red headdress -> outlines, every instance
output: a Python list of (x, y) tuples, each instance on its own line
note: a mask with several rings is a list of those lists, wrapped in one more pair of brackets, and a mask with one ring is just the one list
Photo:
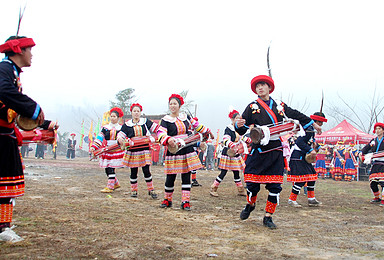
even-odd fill
[(32, 38), (20, 38), (16, 39), (10, 40), (1, 45), (0, 46), (0, 52), (2, 53), (9, 52), (20, 53), (22, 52), (21, 49), (35, 46), (35, 43)]
[(375, 132), (375, 128), (378, 126), (382, 128), (384, 131), (384, 123), (378, 122), (376, 123), (375, 123), (373, 131), (374, 134)]
[(139, 107), (141, 112), (142, 110), (143, 112), (143, 110), (142, 106), (138, 103), (133, 103), (130, 108), (131, 113), (134, 107)]
[(235, 114), (239, 114), (240, 113), (236, 110), (234, 109), (231, 111), (230, 112), (228, 115), (229, 118), (232, 119), (233, 119)]
[(111, 109), (110, 112), (110, 113), (115, 112), (117, 112), (119, 117), (123, 117), (124, 115), (123, 111), (121, 111), (123, 110), (117, 107), (115, 107)]
[(251, 82), (251, 88), (253, 92), (257, 94), (256, 91), (256, 84), (260, 82), (264, 82), (266, 83), (270, 86), (270, 90), (269, 93), (272, 93), (274, 91), (275, 87), (274, 82), (272, 78), (266, 75), (261, 75), (254, 77)]
[(70, 136), (76, 136), (76, 134), (75, 133), (71, 133)]
[(25, 9), (25, 5), (23, 11), (22, 11), (20, 6), (19, 17), (18, 26), (16, 36), (9, 38), (16, 38), (6, 41), (4, 44), (0, 45), (0, 53), (12, 52), (17, 53), (22, 53), (21, 49), (35, 46), (35, 43), (32, 38), (22, 37), (24, 36), (18, 36), (22, 19), (24, 14)]
[(180, 105), (181, 107), (184, 103), (184, 100), (182, 96), (178, 94), (173, 94), (169, 97), (169, 101), (173, 98), (175, 98), (179, 100), (180, 101)]
[(327, 122), (327, 119), (326, 119), (324, 114), (321, 112), (318, 112), (314, 113), (314, 114), (310, 116), (310, 118), (316, 121)]

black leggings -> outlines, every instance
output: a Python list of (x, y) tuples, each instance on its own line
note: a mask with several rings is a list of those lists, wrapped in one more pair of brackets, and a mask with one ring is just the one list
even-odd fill
[(11, 204), (12, 202), (11, 198), (0, 198), (0, 204)]
[[(217, 176), (216, 181), (220, 183), (221, 183), (224, 178), (226, 175), (228, 171), (229, 170), (222, 169), (219, 175)], [(234, 177), (234, 181), (237, 182), (241, 182), (240, 173), (239, 171), (233, 171)]]
[(384, 186), (384, 182), (382, 181), (371, 181), (370, 186), (371, 190), (374, 192), (379, 192), (378, 184), (379, 185), (382, 187), (383, 190)]
[[(142, 169), (144, 176), (146, 182), (148, 182), (152, 181), (152, 177), (150, 171), (150, 167), (149, 165), (145, 165)], [(138, 173), (138, 169), (137, 167), (135, 168), (131, 168), (131, 173), (130, 177), (131, 181), (131, 184), (133, 184), (137, 183)]]
[(298, 195), (301, 189), (305, 184), (306, 183), (307, 183), (307, 190), (310, 191), (314, 191), (315, 183), (315, 181), (308, 181), (310, 182), (297, 182), (293, 183), (292, 192), (293, 193)]
[[(182, 186), (182, 190), (189, 191), (191, 190), (191, 172), (187, 172), (189, 173), (183, 173), (181, 174)], [(167, 192), (173, 192), (174, 190), (174, 185), (176, 178), (177, 174), (168, 174), (166, 175), (165, 190)]]
[[(278, 201), (277, 195), (282, 191), (282, 189), (281, 184), (277, 183), (267, 183), (266, 185), (265, 183), (265, 187), (269, 192), (269, 194), (267, 200), (268, 201), (272, 203), (277, 203)], [(247, 190), (247, 194), (249, 198), (256, 196), (260, 190), (260, 183), (255, 183), (247, 182), (246, 184)]]
[(105, 169), (106, 175), (107, 175), (109, 179), (115, 179), (116, 175), (115, 174), (115, 169), (113, 168), (108, 167), (106, 168)]

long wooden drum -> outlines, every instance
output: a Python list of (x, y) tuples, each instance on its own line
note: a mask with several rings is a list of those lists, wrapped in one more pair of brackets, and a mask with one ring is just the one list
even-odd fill
[(54, 130), (40, 130), (34, 129), (36, 130), (28, 131), (21, 131), (21, 133), (23, 137), (23, 144), (34, 143), (44, 143), (53, 144), (55, 140), (55, 135)]

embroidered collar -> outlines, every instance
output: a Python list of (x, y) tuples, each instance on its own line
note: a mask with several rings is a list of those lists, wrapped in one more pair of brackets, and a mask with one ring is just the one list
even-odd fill
[(176, 119), (180, 119), (178, 120), (183, 121), (187, 120), (187, 115), (184, 113), (180, 113), (178, 117), (174, 117), (170, 115), (167, 115), (163, 117), (163, 120), (169, 122), (173, 123), (176, 122)]
[(235, 129), (233, 125), (231, 124), (227, 125), (227, 126), (231, 131), (235, 131)]
[(115, 124), (109, 123), (109, 124), (104, 126), (106, 129), (111, 130), (113, 128), (117, 129), (117, 130), (121, 129), (121, 125), (117, 123)]
[(147, 119), (145, 118), (140, 118), (139, 121), (140, 122), (134, 123), (132, 119), (130, 119), (127, 123), (126, 121), (126, 125), (132, 127), (136, 125), (142, 125), (146, 123)]

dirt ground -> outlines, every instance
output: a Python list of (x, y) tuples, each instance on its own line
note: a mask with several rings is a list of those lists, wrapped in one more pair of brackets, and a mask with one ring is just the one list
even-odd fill
[(219, 171), (198, 171), (198, 181), (204, 186), (192, 188), (190, 212), (180, 210), (181, 186), (179, 176), (175, 185), (174, 204), (172, 209), (159, 209), (162, 197), (165, 179), (162, 166), (152, 166), (152, 170), (155, 187), (159, 195), (159, 200), (149, 198), (141, 169), (139, 173), (139, 198), (130, 198), (129, 169), (120, 169), (116, 171), (122, 187), (109, 196), (99, 191), (106, 186), (107, 179), (103, 169), (98, 168), (98, 162), (91, 162), (84, 158), (78, 158), (70, 161), (60, 158), (56, 160), (48, 159), (41, 160), (25, 159), (26, 189), (25, 196), (17, 199), (14, 215), (15, 232), (25, 239), (15, 244), (0, 242), (0, 259), (191, 259), (202, 258), (237, 259), (384, 259), (384, 208), (369, 203), (371, 196), (368, 182), (337, 182), (330, 180), (318, 180), (316, 188), (317, 197), (324, 204), (318, 208), (309, 208), (306, 204), (306, 197), (300, 193), (298, 200), (304, 207), (300, 209), (290, 208), (287, 203), (292, 184), (284, 183), (279, 205), (273, 219), (278, 226), (277, 230), (269, 230), (261, 225), (267, 194), (264, 188), (259, 194), (256, 208), (248, 220), (242, 221), (238, 217), (245, 204), (245, 197), (239, 197), (230, 171), (218, 189), (220, 197), (216, 198), (209, 195), (209, 188)]

